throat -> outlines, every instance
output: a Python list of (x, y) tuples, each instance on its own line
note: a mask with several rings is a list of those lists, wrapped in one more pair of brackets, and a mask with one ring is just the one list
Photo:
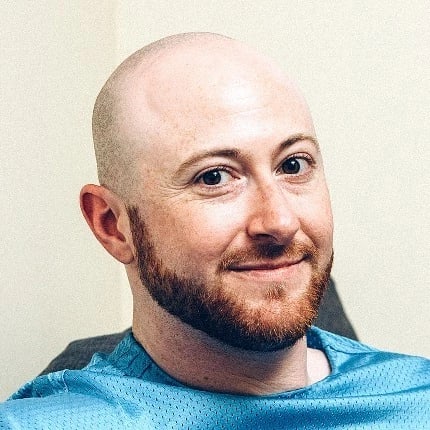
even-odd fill
[(306, 338), (299, 339), (293, 346), (287, 349), (270, 352), (262, 352), (248, 351), (225, 345), (194, 329), (188, 329), (197, 332), (184, 336), (176, 335), (169, 340), (137, 338), (160, 368), (182, 384), (202, 390), (223, 393), (245, 395), (268, 395), (302, 388), (324, 378), (329, 372), (329, 365), (324, 366), (325, 356), (321, 351), (310, 353), (306, 346)]
[(321, 351), (307, 349), (306, 336), (300, 337), (292, 346), (272, 351), (252, 351), (229, 345), (183, 322), (166, 311), (145, 294), (145, 304), (146, 312), (135, 311), (133, 321), (133, 334), (158, 366), (173, 378), (185, 385), (203, 390), (215, 392), (246, 395), (268, 395), (303, 388), (322, 379), (330, 373), (330, 368), (325, 354)]

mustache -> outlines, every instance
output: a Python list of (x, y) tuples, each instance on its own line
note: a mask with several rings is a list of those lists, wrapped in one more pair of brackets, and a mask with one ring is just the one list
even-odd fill
[(257, 263), (269, 260), (274, 260), (278, 258), (283, 257), (289, 260), (308, 259), (315, 261), (317, 252), (317, 248), (313, 245), (309, 245), (297, 241), (293, 241), (288, 246), (275, 244), (255, 244), (251, 247), (247, 249), (242, 249), (225, 253), (221, 258), (218, 270), (220, 272), (228, 270), (233, 266), (237, 264), (251, 262)]

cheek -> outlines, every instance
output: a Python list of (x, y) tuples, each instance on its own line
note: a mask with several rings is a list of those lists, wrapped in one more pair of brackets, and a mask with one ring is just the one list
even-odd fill
[(194, 202), (194, 204), (186, 205), (172, 205), (168, 207), (159, 208), (154, 211), (154, 217), (148, 221), (159, 257), (168, 265), (181, 273), (186, 268), (193, 267), (197, 270), (203, 270), (203, 264), (213, 264), (216, 268), (220, 257), (234, 239), (243, 222), (240, 217), (238, 208), (227, 205), (213, 205)]
[(302, 207), (303, 208), (301, 216), (302, 220), (302, 229), (306, 234), (320, 250), (331, 253), (333, 234), (333, 222), (330, 202), (328, 193), (321, 192), (314, 195), (314, 198), (304, 200)]

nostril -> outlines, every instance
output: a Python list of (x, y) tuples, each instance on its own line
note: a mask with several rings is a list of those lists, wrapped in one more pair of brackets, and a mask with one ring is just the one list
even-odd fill
[(300, 228), (300, 224), (297, 216), (292, 213), (286, 213), (281, 216), (262, 215), (256, 216), (249, 220), (248, 225), (248, 233), (253, 239), (263, 243), (271, 243), (280, 246), (284, 245), (292, 239)]
[(270, 243), (280, 245), (285, 245), (289, 243), (300, 228), (299, 218), (295, 210), (297, 203), (294, 199), (294, 196), (290, 196), (276, 181), (265, 181), (264, 184), (260, 184), (253, 189), (252, 199), (250, 198), (248, 210), (249, 215), (247, 229), (248, 235), (254, 240), (263, 243)]

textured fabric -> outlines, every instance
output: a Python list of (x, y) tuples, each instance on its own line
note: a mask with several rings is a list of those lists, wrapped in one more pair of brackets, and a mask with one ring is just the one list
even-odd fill
[[(130, 329), (124, 332), (76, 340), (70, 343), (63, 352), (53, 359), (45, 369), (40, 374), (45, 374), (64, 369), (80, 369), (86, 365), (90, 360), (94, 353), (99, 352), (103, 352), (110, 353)], [(345, 312), (340, 299), (337, 293), (334, 281), (331, 278), (329, 285), (320, 307), (319, 313), (315, 325), (325, 330), (353, 339), (357, 339), (356, 334)]]
[(191, 389), (171, 378), (158, 367), (135, 340), (132, 334), (127, 335), (111, 355), (97, 354), (84, 370), (66, 370), (39, 377), (24, 386), (6, 402), (0, 405), (0, 429), (146, 429), (227, 429), (231, 430), (286, 429), (430, 429), (430, 360), (379, 351), (354, 341), (312, 327), (308, 334), (308, 346), (325, 351), (331, 366), (331, 375), (319, 382), (305, 388), (269, 396), (236, 396)]

